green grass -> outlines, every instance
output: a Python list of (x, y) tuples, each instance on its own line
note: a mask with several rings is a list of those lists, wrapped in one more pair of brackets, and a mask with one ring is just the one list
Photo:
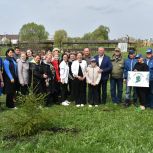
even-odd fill
[[(51, 117), (50, 118), (51, 127), (70, 129), (76, 129), (76, 131), (49, 131), (41, 131), (36, 134), (29, 137), (23, 137), (16, 139), (4, 139), (1, 129), (9, 125), (3, 121), (7, 120), (6, 116), (13, 116), (18, 112), (22, 114), (22, 111), (18, 110), (10, 110), (5, 108), (5, 98), (3, 95), (0, 100), (2, 103), (2, 110), (0, 110), (0, 119), (1, 117), (0, 126), (0, 153), (142, 153), (153, 153), (153, 111), (149, 109), (141, 111), (133, 106), (129, 108), (125, 108), (121, 105), (117, 106), (113, 105), (111, 102), (110, 96), (108, 94), (108, 103), (104, 106), (102, 105), (97, 108), (89, 108), (86, 106), (83, 108), (76, 108), (73, 103), (67, 107), (56, 105), (50, 108), (43, 108), (43, 115), (47, 115)], [(125, 58), (128, 54), (124, 54)], [(108, 85), (108, 91), (109, 89), (109, 83)]]
[[(115, 106), (109, 103), (105, 106), (101, 106), (98, 108), (88, 108), (87, 106), (83, 108), (77, 108), (73, 105), (67, 107), (61, 106), (54, 106), (48, 109), (44, 108), (45, 114), (52, 116), (50, 122), (52, 122), (54, 126), (64, 128), (76, 128), (78, 132), (55, 132), (44, 131), (30, 137), (24, 137), (19, 139), (7, 140), (0, 139), (0, 152), (5, 153), (69, 153), (98, 153), (102, 152), (107, 153), (145, 153), (153, 152), (152, 148), (153, 144), (153, 114), (152, 110), (138, 111), (135, 107), (131, 107), (126, 109), (121, 106)], [(20, 110), (7, 110), (0, 113), (2, 121), (5, 115), (11, 115)]]

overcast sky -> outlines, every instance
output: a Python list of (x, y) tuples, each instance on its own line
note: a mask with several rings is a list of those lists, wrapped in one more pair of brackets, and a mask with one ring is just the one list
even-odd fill
[(35, 22), (39, 24), (43, 24), (48, 32), (53, 35), (56, 30), (60, 29), (64, 29), (67, 31), (69, 36), (81, 36), (85, 33), (92, 31), (100, 25), (104, 25), (109, 27), (111, 32), (109, 36), (112, 39), (124, 36), (127, 34), (134, 37), (139, 38), (149, 38), (153, 37), (153, 0), (0, 0), (0, 34), (8, 33), (9, 34), (14, 34), (18, 33), (23, 24), (30, 22)]

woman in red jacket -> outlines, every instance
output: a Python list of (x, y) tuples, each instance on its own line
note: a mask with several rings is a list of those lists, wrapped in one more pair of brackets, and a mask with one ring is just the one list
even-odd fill
[(57, 94), (55, 95), (57, 95), (56, 102), (58, 101), (58, 97), (60, 94), (60, 73), (59, 64), (60, 64), (59, 60), (59, 56), (58, 55), (54, 55), (53, 59), (51, 63), (53, 66), (55, 70), (56, 77), (55, 84), (55, 89)]

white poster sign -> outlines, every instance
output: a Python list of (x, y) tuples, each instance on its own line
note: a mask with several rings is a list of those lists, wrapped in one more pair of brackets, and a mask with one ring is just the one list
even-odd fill
[(126, 43), (118, 43), (118, 48), (122, 49), (121, 50), (121, 52), (127, 52), (128, 48), (128, 44)]
[(127, 82), (128, 80), (127, 84), (128, 86), (139, 87), (149, 87), (149, 72), (143, 72), (139, 71), (135, 72), (133, 71), (129, 71), (128, 74), (128, 78)]

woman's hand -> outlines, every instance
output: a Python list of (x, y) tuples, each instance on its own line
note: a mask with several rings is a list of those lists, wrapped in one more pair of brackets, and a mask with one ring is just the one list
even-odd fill
[(43, 78), (47, 79), (45, 78), (49, 77), (45, 74), (43, 74)]
[(15, 82), (13, 78), (11, 81), (11, 83), (14, 83)]
[(4, 82), (1, 82), (1, 87), (4, 87)]
[(61, 82), (63, 85), (65, 83), (64, 79), (62, 79)]

